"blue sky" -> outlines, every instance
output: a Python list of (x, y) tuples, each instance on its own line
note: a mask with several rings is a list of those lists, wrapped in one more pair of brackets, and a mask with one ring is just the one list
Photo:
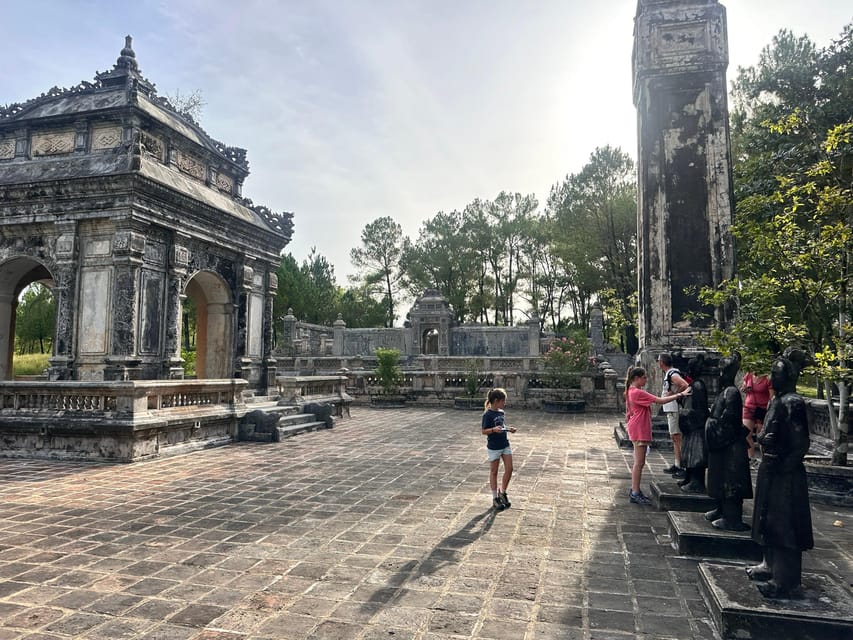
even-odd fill
[[(439, 211), (459, 210), (476, 198), (493, 199), (501, 190), (535, 194), (543, 204), (551, 186), (582, 167), (595, 147), (611, 144), (636, 156), (636, 116), (631, 93), (632, 31), (636, 0), (382, 0), (224, 1), (218, 0), (106, 0), (29, 0), (4, 6), (6, 28), (0, 43), (0, 104), (24, 101), (56, 85), (66, 88), (112, 67), (129, 33), (143, 74), (164, 94), (200, 90), (206, 103), (200, 123), (211, 136), (229, 145), (247, 148), (252, 173), (244, 186), (244, 195), (277, 211), (294, 210), (295, 235), (289, 249), (301, 262), (313, 245), (333, 263), (341, 285), (351, 271), (349, 248), (357, 244), (364, 224), (387, 214), (401, 223), (406, 234), (415, 238), (421, 223)], [(760, 51), (782, 27), (807, 34), (819, 45), (826, 45), (853, 17), (848, 0), (727, 0), (731, 81), (738, 66), (754, 64)]]

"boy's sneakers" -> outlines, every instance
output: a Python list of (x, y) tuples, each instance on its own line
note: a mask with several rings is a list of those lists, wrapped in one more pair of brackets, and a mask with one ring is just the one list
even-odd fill
[(677, 472), (680, 468), (680, 467), (674, 464), (669, 467), (664, 469), (663, 472), (667, 474), (673, 474)]
[(651, 504), (651, 500), (641, 492), (635, 493), (633, 491), (629, 491), (629, 499), (631, 503), (639, 504), (643, 505), (647, 505)]
[(504, 507), (504, 508), (508, 508), (512, 505), (511, 504), (506, 493), (504, 492), (500, 492), (498, 497), (502, 503)]
[(686, 477), (686, 469), (678, 467), (676, 471), (672, 473), (672, 477), (676, 479), (682, 479)]
[(504, 510), (506, 507), (505, 507), (503, 502), (500, 497), (501, 496), (497, 496), (493, 498), (493, 505), (495, 509), (495, 510), (500, 511)]

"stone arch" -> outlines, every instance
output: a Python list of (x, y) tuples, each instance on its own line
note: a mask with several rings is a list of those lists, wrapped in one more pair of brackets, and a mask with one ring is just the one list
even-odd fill
[(234, 307), (232, 294), (225, 280), (215, 272), (203, 270), (196, 273), (188, 281), (184, 292), (186, 297), (193, 300), (197, 309), (196, 370), (197, 378), (232, 378), (233, 367), (232, 363), (234, 339)]
[(0, 380), (8, 380), (13, 378), (13, 370), (12, 365), (14, 352), (15, 322), (18, 301), (18, 297), (23, 290), (32, 283), (39, 282), (52, 289), (55, 285), (53, 276), (46, 266), (41, 262), (33, 258), (20, 256), (12, 258), (0, 263)]

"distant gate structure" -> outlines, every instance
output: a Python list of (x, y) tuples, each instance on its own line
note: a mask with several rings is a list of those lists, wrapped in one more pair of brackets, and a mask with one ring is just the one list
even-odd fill
[(70, 89), (55, 89), (27, 102), (0, 108), (0, 381), (11, 379), (17, 297), (32, 282), (43, 282), (53, 289), (56, 303), (56, 326), (49, 372), (50, 380), (105, 381), (183, 378), (181, 351), (182, 307), (191, 298), (197, 310), (197, 374), (199, 378), (245, 378), (256, 392), (275, 388), (272, 305), (281, 252), (292, 236), (292, 213), (275, 213), (242, 197), (240, 189), (249, 172), (245, 149), (228, 147), (208, 136), (188, 114), (180, 113), (141, 75), (129, 35), (114, 68)]

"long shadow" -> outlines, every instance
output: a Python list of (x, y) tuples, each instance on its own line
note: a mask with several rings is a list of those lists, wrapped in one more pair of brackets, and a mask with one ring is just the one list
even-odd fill
[(410, 580), (433, 574), (442, 567), (455, 563), (458, 558), (459, 551), (479, 538), (489, 531), (493, 524), (497, 513), (494, 509), (490, 508), (475, 516), (459, 529), (445, 537), (437, 543), (427, 557), (420, 561), (414, 560), (407, 562), (398, 569), (388, 581), (389, 587), (380, 588), (361, 606), (365, 610), (372, 609), (377, 605), (392, 605), (401, 597), (400, 588)]

